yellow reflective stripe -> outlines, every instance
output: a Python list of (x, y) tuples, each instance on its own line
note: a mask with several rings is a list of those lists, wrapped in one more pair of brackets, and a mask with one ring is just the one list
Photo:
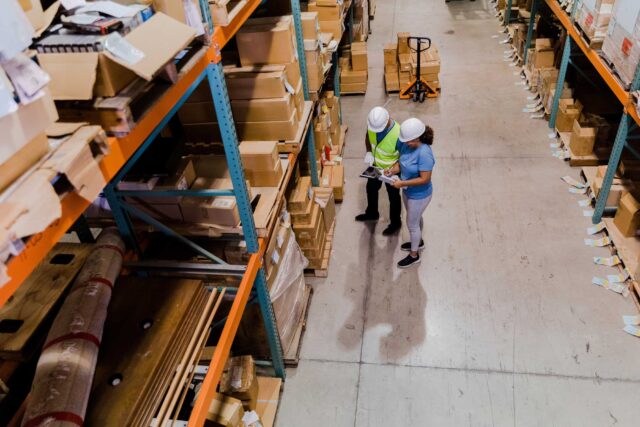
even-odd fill
[(381, 154), (384, 156), (393, 157), (397, 157), (399, 156), (399, 152), (397, 150), (393, 153), (389, 153), (382, 149), (377, 146), (374, 148), (376, 152)]
[(379, 166), (391, 166), (396, 163), (397, 160), (385, 160), (376, 158), (374, 162), (374, 164), (378, 165)]

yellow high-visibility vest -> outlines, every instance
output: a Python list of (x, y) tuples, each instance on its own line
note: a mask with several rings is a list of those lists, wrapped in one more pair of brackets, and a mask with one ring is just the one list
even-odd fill
[(400, 132), (400, 126), (395, 120), (391, 129), (379, 144), (377, 141), (377, 135), (375, 132), (368, 130), (368, 138), (372, 148), (372, 153), (374, 157), (374, 166), (386, 169), (390, 167), (399, 160), (399, 153), (396, 148), (396, 147)]

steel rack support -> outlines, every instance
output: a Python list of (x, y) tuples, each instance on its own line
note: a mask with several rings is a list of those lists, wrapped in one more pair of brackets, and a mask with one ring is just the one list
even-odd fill
[[(247, 248), (250, 253), (257, 253), (260, 249), (244, 174), (238, 147), (238, 141), (221, 63), (209, 65), (207, 71), (208, 79), (215, 108), (218, 119), (226, 157), (232, 181), (238, 207)], [(258, 295), (259, 303), (269, 342), (273, 366), (277, 376), (284, 379), (285, 375), (284, 358), (274, 313), (266, 283), (263, 267), (259, 267), (254, 285)], [(298, 24), (301, 24), (300, 17), (298, 13)]]
[(136, 251), (140, 256), (141, 250), (136, 238), (134, 228), (130, 217), (121, 204), (121, 200), (117, 194), (117, 184), (122, 180), (155, 140), (163, 129), (173, 117), (204, 79), (207, 72), (203, 72), (194, 82), (180, 99), (171, 109), (167, 115), (160, 121), (158, 125), (149, 135), (143, 143), (114, 177), (105, 187), (104, 192), (119, 230), (126, 243)]
[[(302, 78), (304, 97), (305, 101), (310, 101), (305, 53), (304, 46), (304, 40), (302, 28), (300, 2), (299, 0), (291, 0), (291, 5), (295, 31), (299, 65)], [(313, 186), (319, 186), (319, 181), (315, 148), (315, 141), (313, 131), (312, 121), (310, 125), (312, 128), (308, 130), (305, 140), (307, 147), (310, 166), (311, 180)]]
[(569, 62), (571, 51), (571, 38), (568, 33), (567, 33), (558, 78), (554, 95), (549, 124), (549, 128), (555, 131), (555, 128), (559, 103), (566, 78), (566, 74)]
[(621, 156), (626, 143), (626, 140), (630, 123), (633, 119), (625, 112), (622, 117), (618, 130), (614, 144), (600, 192), (599, 192), (594, 213), (592, 220), (593, 224), (598, 224), (601, 220), (604, 213), (611, 186), (620, 161)]
[(338, 97), (340, 108), (340, 112), (339, 116), (340, 120), (340, 124), (342, 124), (342, 106), (341, 104), (342, 100), (340, 94), (341, 94), (340, 89), (340, 76), (339, 51), (339, 47), (332, 55), (333, 65), (334, 68), (333, 83), (334, 94)]
[(254, 282), (254, 288), (257, 294), (259, 306), (262, 313), (272, 359), (273, 368), (276, 376), (284, 379), (286, 375), (283, 351), (280, 340), (275, 317), (267, 285), (266, 276), (264, 272), (264, 268), (260, 267)]
[(523, 65), (526, 66), (528, 58), (528, 53), (532, 43), (534, 28), (536, 24), (536, 17), (539, 4), (540, 0), (533, 0), (531, 8), (531, 13), (530, 17), (529, 24), (525, 46), (523, 60)]
[(505, 27), (509, 27), (507, 26), (509, 25), (511, 20), (512, 0), (507, 0), (506, 6), (505, 8), (504, 19), (503, 23)]

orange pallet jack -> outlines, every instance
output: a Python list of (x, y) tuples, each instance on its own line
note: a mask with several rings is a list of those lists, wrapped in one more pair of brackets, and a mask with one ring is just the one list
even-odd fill
[[(431, 46), (431, 42), (430, 38), (424, 37), (409, 37), (408, 40), (409, 49), (417, 53), (417, 66), (416, 77), (400, 92), (399, 97), (401, 99), (413, 99), (414, 102), (424, 102), (425, 98), (434, 98), (439, 96), (438, 91), (423, 79), (422, 80), (420, 72), (421, 64), (421, 53), (427, 51)], [(411, 40), (416, 40), (416, 48), (411, 47)]]

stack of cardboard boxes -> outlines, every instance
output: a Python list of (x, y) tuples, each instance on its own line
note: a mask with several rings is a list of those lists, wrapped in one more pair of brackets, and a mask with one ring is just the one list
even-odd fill
[[(616, 171), (605, 206), (614, 208), (618, 206), (622, 198), (628, 193), (636, 193), (636, 187), (634, 181), (628, 178), (623, 176), (623, 174), (618, 171)], [(607, 170), (607, 166), (598, 166), (595, 178), (594, 177), (592, 183), (596, 198), (598, 196), (602, 187), (605, 174)]]
[(607, 32), (603, 43), (602, 50), (604, 55), (613, 65), (624, 85), (630, 85), (633, 80), (637, 68), (640, 61), (640, 3), (636, 0), (616, 0), (613, 9)]
[[(290, 195), (287, 204), (297, 241), (309, 263), (308, 268), (317, 269), (321, 268), (327, 244), (327, 234), (335, 218), (335, 208), (332, 201), (333, 191), (329, 189), (312, 189), (310, 177), (300, 177)], [(316, 194), (322, 198), (323, 207), (315, 201)]]
[(353, 34), (354, 40), (359, 41), (367, 41), (370, 28), (369, 4), (368, 0), (354, 0), (354, 25)]
[(308, 12), (315, 12), (318, 14), (319, 26), (321, 32), (331, 33), (336, 41), (340, 41), (345, 28), (344, 25), (344, 3), (340, 0), (318, 0), (308, 3)]
[[(396, 92), (404, 89), (417, 77), (418, 67), (418, 53), (412, 50), (409, 45), (410, 32), (401, 32), (397, 34), (397, 42), (384, 45), (384, 69), (385, 87), (387, 92)], [(422, 80), (426, 81), (433, 90), (440, 90), (439, 74), (441, 66), (439, 52), (435, 44), (432, 43), (431, 47), (427, 50), (421, 53), (420, 60), (420, 75)], [(412, 44), (412, 47), (417, 47)]]
[(340, 105), (339, 98), (335, 96), (334, 91), (325, 91), (322, 98), (319, 101), (319, 107), (313, 121), (314, 139), (316, 146), (316, 159), (324, 164), (328, 162), (338, 163), (342, 154), (344, 143), (344, 136), (340, 124)]
[(577, 25), (582, 29), (589, 40), (592, 48), (600, 48), (607, 31), (611, 18), (615, 0), (584, 0), (576, 6), (575, 19)]
[(352, 42), (349, 51), (345, 51), (343, 58), (349, 58), (350, 60), (341, 59), (340, 88), (342, 93), (348, 94), (351, 93), (365, 93), (367, 89), (368, 75), (368, 55), (366, 42)]
[(593, 114), (582, 113), (579, 118), (574, 120), (569, 147), (572, 156), (588, 156), (593, 154), (595, 148), (602, 148), (606, 149), (611, 137), (611, 128), (607, 121), (601, 117)]
[(303, 12), (301, 17), (304, 41), (306, 65), (309, 91), (318, 93), (324, 81), (325, 72), (330, 68), (330, 54), (327, 50), (322, 39), (317, 12)]
[[(225, 67), (226, 82), (237, 132), (239, 139), (254, 141), (291, 141), (296, 139), (305, 108), (292, 16), (261, 18), (249, 20), (236, 36), (241, 67)], [(216, 118), (208, 82), (204, 82), (192, 95), (178, 113), (184, 128), (186, 140), (190, 142), (215, 142), (221, 140), (218, 122)]]
[[(214, 190), (229, 190), (233, 188), (225, 157), (209, 155), (195, 155), (185, 157), (167, 167), (168, 172), (151, 177), (135, 178), (120, 182), (118, 186), (119, 190)], [(191, 197), (149, 197), (127, 200), (130, 204), (155, 218), (165, 221), (198, 224), (206, 226), (237, 227), (240, 222), (239, 212), (235, 197), (231, 196)], [(251, 199), (252, 188), (271, 187), (279, 187), (283, 179), (284, 171), (277, 149), (277, 143), (273, 141), (244, 141), (238, 147), (247, 180), (246, 184)]]
[(222, 374), (219, 387), (219, 392), (212, 400), (207, 412), (208, 425), (219, 427), (244, 427), (243, 418), (247, 412), (256, 410), (258, 401), (259, 385), (254, 359), (250, 356), (229, 357)]

